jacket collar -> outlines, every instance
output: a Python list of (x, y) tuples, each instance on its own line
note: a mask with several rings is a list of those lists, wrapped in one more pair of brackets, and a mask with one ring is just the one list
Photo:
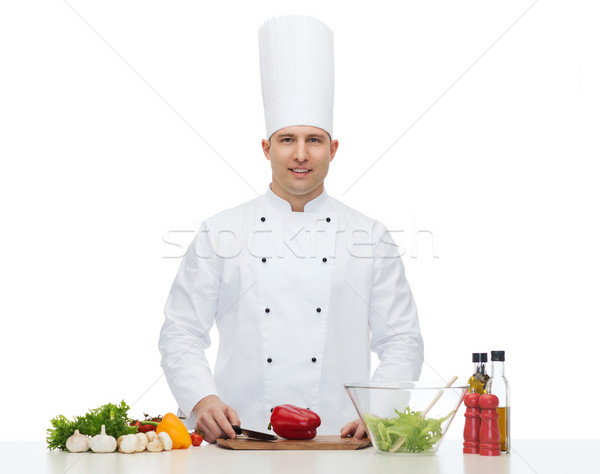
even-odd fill
[[(276, 195), (272, 190), (270, 184), (266, 193), (267, 201), (274, 207), (283, 212), (293, 212), (291, 208), (291, 204), (284, 199)], [(324, 189), (321, 194), (314, 199), (306, 203), (304, 208), (304, 212), (317, 212), (322, 209), (327, 201), (328, 195)]]

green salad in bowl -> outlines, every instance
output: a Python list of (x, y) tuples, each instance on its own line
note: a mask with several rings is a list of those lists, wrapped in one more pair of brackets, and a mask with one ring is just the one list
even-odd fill
[(455, 415), (466, 391), (467, 386), (451, 387), (440, 387), (439, 385), (420, 382), (399, 382), (397, 383), (375, 383), (349, 384), (345, 386), (357, 411), (365, 424), (372, 442), (378, 451), (387, 453), (410, 454), (432, 454), (437, 450)]

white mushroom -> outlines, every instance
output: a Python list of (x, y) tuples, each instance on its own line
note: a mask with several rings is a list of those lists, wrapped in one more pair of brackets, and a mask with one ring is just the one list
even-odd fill
[(164, 432), (160, 432), (157, 437), (162, 441), (164, 448), (165, 451), (168, 451), (172, 449), (173, 445), (173, 443), (168, 433)]
[(146, 447), (147, 450), (151, 452), (158, 452), (163, 451), (164, 447), (162, 442), (158, 437), (153, 440), (153, 441), (149, 442), (147, 446)]
[(136, 452), (138, 444), (138, 439), (136, 435), (132, 434), (128, 434), (120, 437), (117, 441), (118, 450), (122, 453), (128, 454)]
[(148, 439), (145, 433), (138, 433), (134, 435), (137, 439), (137, 446), (135, 450), (137, 452), (141, 452), (145, 450), (148, 443)]

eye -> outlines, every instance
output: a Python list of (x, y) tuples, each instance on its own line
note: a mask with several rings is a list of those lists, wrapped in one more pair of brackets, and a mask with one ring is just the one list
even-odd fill
[(289, 137), (285, 137), (280, 141), (287, 143), (291, 143), (292, 139)]
[(320, 139), (315, 137), (311, 137), (310, 139), (311, 143), (320, 143)]

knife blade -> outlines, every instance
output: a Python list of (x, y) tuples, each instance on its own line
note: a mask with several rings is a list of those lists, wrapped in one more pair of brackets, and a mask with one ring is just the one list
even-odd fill
[(232, 425), (232, 427), (236, 433), (236, 434), (240, 435), (242, 434), (250, 438), (262, 440), (277, 440), (278, 438), (277, 436), (272, 434), (259, 432), (242, 428), (237, 425)]

